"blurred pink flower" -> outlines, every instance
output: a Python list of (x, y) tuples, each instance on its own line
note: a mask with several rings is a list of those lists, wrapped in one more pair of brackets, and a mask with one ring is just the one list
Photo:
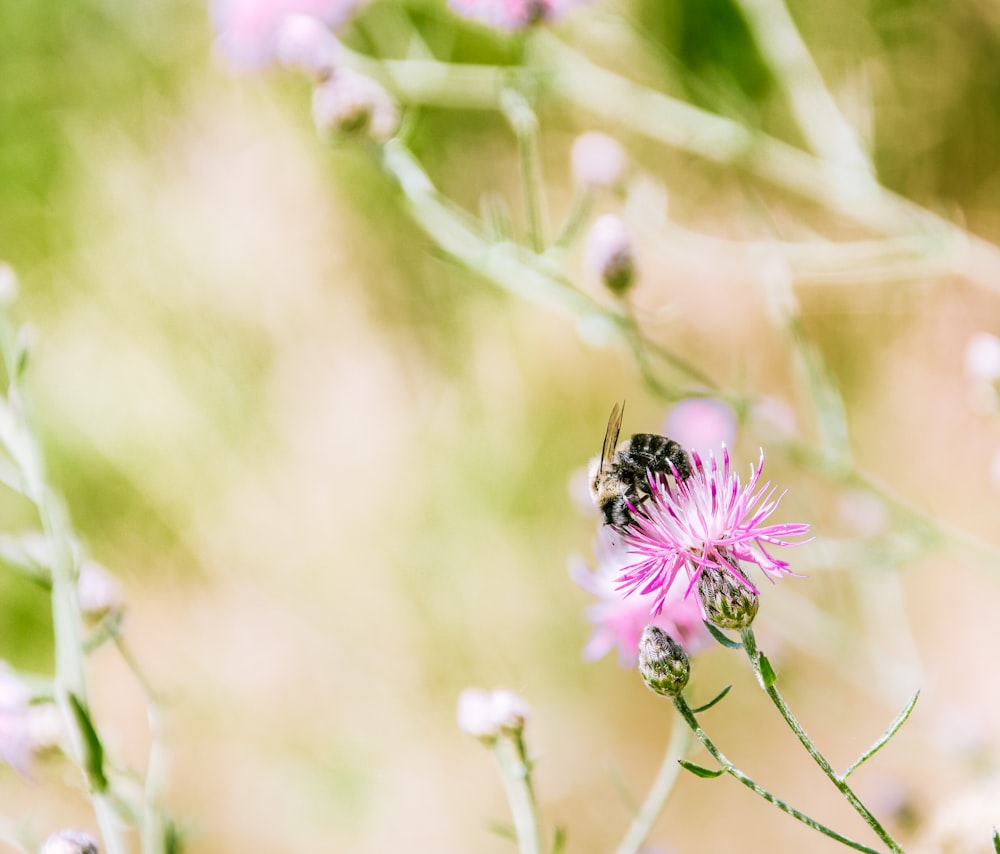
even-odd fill
[(711, 451), (716, 452), (724, 445), (731, 445), (735, 440), (737, 429), (737, 421), (735, 412), (727, 403), (711, 398), (691, 398), (680, 402), (671, 408), (664, 422), (664, 434), (678, 442), (686, 449), (704, 455)]
[(310, 16), (332, 28), (347, 19), (359, 4), (359, 0), (214, 0), (211, 7), (213, 23), (218, 34), (216, 44), (221, 53), (235, 66), (242, 69), (251, 69), (263, 67), (275, 57), (279, 29), (287, 17), (293, 15)]
[(520, 696), (506, 689), (494, 689), (490, 691), (469, 688), (462, 691), (458, 698), (456, 716), (458, 726), (463, 732), (480, 738), (495, 739), (505, 732), (515, 732), (521, 730), (530, 712), (528, 705)]
[(565, 13), (571, 7), (581, 4), (589, 0), (450, 0), (449, 5), (458, 14), (464, 17), (478, 20), (489, 25), (511, 30), (523, 29), (535, 23), (554, 19)]
[(625, 596), (616, 589), (615, 579), (633, 559), (611, 527), (601, 526), (595, 548), (598, 566), (592, 571), (581, 561), (572, 561), (569, 574), (579, 586), (596, 596), (599, 601), (587, 609), (587, 616), (595, 627), (582, 653), (587, 662), (598, 660), (617, 647), (621, 666), (633, 667), (637, 664), (639, 640), (646, 625), (652, 624), (668, 633), (691, 655), (701, 649), (710, 641), (710, 635), (705, 627), (697, 596), (685, 597), (682, 588), (676, 588), (668, 594), (660, 611), (656, 616), (651, 616), (655, 595)]
[(31, 750), (31, 744), (28, 715), (30, 695), (29, 689), (5, 662), (0, 662), (0, 759), (8, 764), (20, 773), (24, 774), (28, 773)]
[(988, 332), (978, 332), (969, 338), (965, 351), (965, 372), (970, 379), (992, 383), (1000, 379), (1000, 338)]
[(586, 132), (577, 137), (572, 146), (570, 159), (572, 175), (575, 183), (582, 186), (612, 188), (620, 183), (627, 167), (628, 159), (625, 150), (617, 140), (605, 134), (597, 132)]
[[(728, 451), (724, 447), (721, 469), (713, 455), (704, 462), (697, 453), (692, 454), (692, 475), (678, 483), (666, 478), (651, 479), (652, 497), (634, 510), (634, 521), (623, 533), (624, 540), (636, 561), (625, 567), (617, 578), (617, 588), (628, 593), (653, 596), (653, 614), (666, 607), (667, 597), (679, 572), (684, 569), (688, 577), (685, 596), (694, 588), (703, 568), (711, 566), (729, 572), (741, 561), (755, 564), (768, 575), (791, 574), (787, 563), (774, 558), (766, 551), (766, 545), (785, 546), (800, 544), (787, 539), (808, 533), (808, 525), (800, 523), (762, 524), (775, 510), (782, 496), (775, 497), (776, 488), (767, 482), (758, 488), (764, 460), (763, 451), (745, 488), (735, 473), (731, 472)], [(733, 574), (752, 591), (758, 592), (741, 571)]]

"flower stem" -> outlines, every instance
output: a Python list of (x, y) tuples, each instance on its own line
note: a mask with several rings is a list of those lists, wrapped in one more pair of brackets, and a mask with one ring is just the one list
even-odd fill
[(500, 109), (513, 129), (517, 138), (528, 230), (529, 244), (534, 252), (539, 253), (544, 249), (545, 242), (543, 222), (544, 216), (543, 189), (538, 142), (538, 119), (525, 97), (519, 92), (511, 88), (505, 88), (500, 95)]
[(514, 821), (520, 854), (542, 854), (540, 821), (531, 776), (531, 770), (522, 733), (518, 732), (507, 737), (497, 739), (493, 747), (494, 755), (498, 764)]
[(902, 849), (857, 796), (846, 782), (833, 768), (820, 752), (794, 716), (776, 687), (763, 677), (761, 663), (761, 657), (752, 628), (748, 627), (741, 631), (743, 646), (760, 683), (790, 728), (813, 759), (850, 804), (888, 847), (893, 852), (901, 854)]
[(680, 715), (701, 743), (722, 767), (723, 771), (733, 777), (777, 808), (815, 830), (835, 840), (852, 849), (870, 854), (880, 854), (877, 850), (849, 838), (816, 821), (807, 815), (795, 809), (788, 804), (757, 784), (754, 780), (735, 767), (715, 745), (700, 726), (694, 714), (682, 696), (678, 694), (673, 699), (675, 707)]
[(680, 768), (678, 761), (685, 754), (689, 741), (688, 729), (680, 725), (680, 721), (675, 721), (667, 748), (660, 768), (641, 807), (636, 814), (623, 840), (613, 854), (636, 854), (648, 837), (653, 825), (660, 814), (677, 778)]

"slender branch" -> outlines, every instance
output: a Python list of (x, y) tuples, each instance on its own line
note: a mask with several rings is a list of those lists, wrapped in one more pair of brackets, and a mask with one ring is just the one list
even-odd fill
[(871, 854), (880, 854), (877, 850), (849, 838), (816, 821), (809, 816), (797, 810), (762, 787), (732, 764), (714, 744), (698, 723), (695, 716), (681, 695), (676, 695), (673, 700), (676, 709), (698, 739), (719, 764), (724, 772), (731, 776), (782, 811), (815, 830), (853, 849)]
[(530, 763), (527, 759), (525, 744), (521, 732), (497, 739), (492, 748), (498, 764), (515, 825), (520, 854), (541, 854), (542, 848), (540, 822), (531, 777)]
[(761, 657), (752, 628), (748, 627), (741, 631), (744, 649), (761, 684), (789, 727), (812, 758), (855, 810), (875, 832), (891, 851), (901, 854), (902, 849), (852, 790), (845, 780), (840, 777), (814, 744), (792, 713), (777, 688), (772, 684), (767, 684), (762, 672)]
[(614, 854), (636, 854), (648, 837), (655, 822), (661, 813), (678, 775), (680, 768), (678, 761), (686, 751), (690, 740), (688, 730), (682, 726), (680, 720), (675, 720), (668, 745), (659, 770), (642, 805), (636, 814), (620, 845), (616, 848)]
[(824, 159), (839, 165), (872, 174), (872, 165), (855, 132), (845, 119), (826, 85), (783, 0), (736, 0), (759, 48), (784, 93), (801, 132), (815, 153)]

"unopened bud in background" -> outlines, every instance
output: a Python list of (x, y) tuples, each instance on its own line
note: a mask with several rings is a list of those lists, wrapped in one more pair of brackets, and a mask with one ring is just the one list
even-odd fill
[(717, 567), (706, 566), (702, 568), (697, 587), (707, 622), (719, 628), (732, 629), (742, 629), (750, 626), (757, 613), (759, 606), (759, 595), (739, 580), (734, 573)]
[(100, 850), (96, 841), (91, 835), (84, 831), (71, 829), (65, 829), (49, 836), (40, 847), (38, 854), (99, 854)]
[(304, 71), (319, 80), (325, 80), (331, 76), (339, 53), (339, 42), (324, 22), (310, 15), (292, 14), (283, 19), (275, 34), (275, 56), (283, 66)]
[(604, 215), (595, 221), (588, 234), (585, 247), (585, 264), (593, 276), (599, 279), (616, 295), (624, 295), (635, 279), (635, 261), (631, 236), (627, 227), (622, 219), (613, 215)]
[(586, 187), (614, 188), (620, 184), (623, 178), (627, 164), (627, 156), (623, 147), (614, 138), (598, 132), (588, 132), (576, 137), (571, 150), (571, 169), (574, 182), (579, 186)]
[(529, 711), (527, 703), (515, 693), (504, 689), (496, 689), (489, 691), (478, 689), (465, 689), (458, 698), (457, 711), (457, 722), (460, 729), (470, 735), (487, 740), (493, 740), (505, 733), (516, 733), (522, 730)]
[(690, 675), (690, 665), (688, 657), (682, 647), (665, 632), (654, 625), (647, 625), (639, 642), (639, 672), (647, 686), (654, 692), (664, 696), (676, 696), (685, 688)]
[(312, 106), (314, 120), (320, 132), (365, 137), (377, 142), (385, 142), (398, 130), (399, 116), (395, 103), (387, 91), (373, 79), (350, 69), (341, 67), (314, 89)]

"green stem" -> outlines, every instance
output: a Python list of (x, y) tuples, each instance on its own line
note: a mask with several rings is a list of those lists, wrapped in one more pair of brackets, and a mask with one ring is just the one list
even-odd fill
[(680, 721), (675, 721), (667, 748), (660, 768), (641, 807), (635, 816), (623, 840), (615, 850), (615, 854), (636, 854), (640, 849), (652, 830), (653, 825), (659, 816), (678, 776), (680, 766), (677, 761), (685, 754), (689, 741), (689, 735), (687, 729), (680, 725)]
[(871, 854), (881, 854), (876, 850), (864, 845), (829, 828), (794, 808), (759, 785), (730, 762), (714, 744), (698, 723), (694, 714), (681, 695), (676, 695), (673, 699), (675, 707), (680, 715), (701, 743), (715, 759), (726, 773), (733, 777), (777, 808), (817, 831), (853, 849)]
[(493, 752), (498, 764), (514, 822), (520, 854), (541, 854), (542, 850), (540, 822), (531, 777), (531, 770), (522, 733), (518, 733), (498, 738), (493, 745)]
[(748, 627), (741, 631), (744, 648), (761, 685), (808, 753), (850, 804), (888, 847), (893, 852), (901, 854), (902, 849), (857, 796), (846, 782), (837, 773), (817, 748), (794, 716), (776, 687), (765, 680), (761, 668), (761, 657), (752, 628)]
[[(87, 733), (73, 702), (87, 704), (88, 690), (77, 583), (78, 570), (73, 538), (65, 510), (46, 482), (41, 452), (27, 424), (15, 378), (16, 338), (7, 318), (3, 315), (0, 319), (0, 345), (9, 381), (7, 399), (3, 403), (6, 432), (4, 439), (8, 452), (20, 470), (26, 496), (35, 505), (42, 529), (48, 543), (51, 580), (50, 594), (55, 652), (55, 671), (53, 679), (53, 695), (68, 731), (71, 756), (78, 767), (87, 775), (88, 738), (98, 737), (96, 733)], [(96, 791), (87, 778), (91, 801), (107, 854), (126, 854), (127, 850), (123, 837), (112, 790)]]
[(845, 119), (825, 83), (783, 0), (735, 0), (759, 48), (784, 94), (802, 134), (814, 152), (827, 161), (869, 174), (873, 172), (870, 160), (860, 145), (857, 134)]
[(506, 87), (500, 94), (500, 107), (516, 135), (528, 228), (529, 245), (535, 253), (541, 253), (545, 247), (544, 222), (543, 180), (541, 176), (541, 161), (538, 142), (538, 119), (525, 97), (518, 91)]

